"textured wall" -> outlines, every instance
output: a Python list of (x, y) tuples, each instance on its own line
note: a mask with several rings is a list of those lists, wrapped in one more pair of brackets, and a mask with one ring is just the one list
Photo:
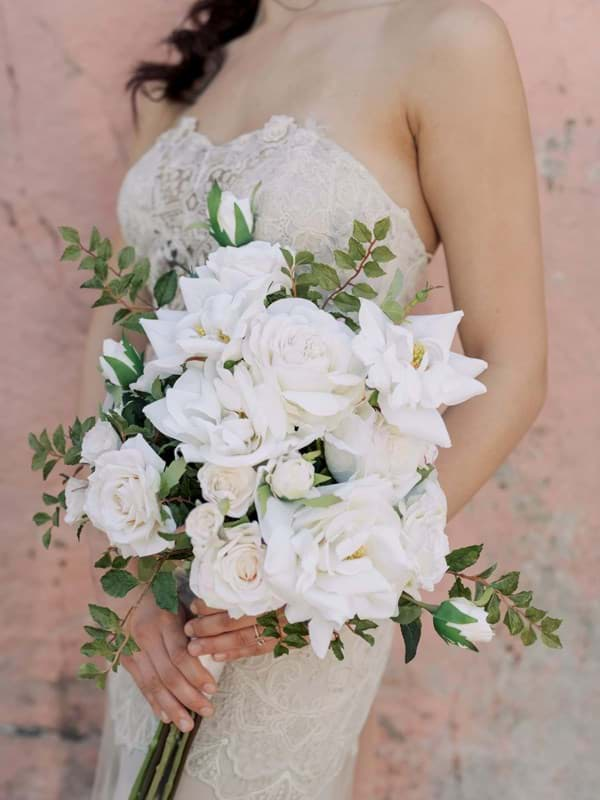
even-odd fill
[[(598, 255), (600, 248), (600, 97), (598, 90), (600, 10), (597, 0), (495, 0), (512, 31), (528, 91), (540, 169), (551, 337), (551, 384), (548, 405), (525, 441), (451, 528), (455, 545), (485, 539), (489, 555), (507, 565), (520, 564), (549, 609), (563, 609), (568, 619), (562, 653), (533, 650), (524, 655), (504, 636), (477, 658), (448, 648), (428, 637), (417, 663), (405, 669), (399, 654), (390, 667), (377, 707), (381, 739), (381, 798), (411, 800), (488, 800), (499, 795), (513, 800), (594, 800), (600, 772), (592, 747), (600, 732), (598, 673), (599, 642), (591, 613), (598, 608), (597, 576), (599, 572), (597, 477), (598, 414), (591, 411), (597, 397)], [(48, 800), (85, 797), (93, 766), (101, 711), (100, 696), (72, 678), (79, 660), (76, 646), (88, 591), (85, 552), (64, 535), (50, 556), (41, 551), (28, 522), (38, 503), (39, 479), (29, 476), (25, 432), (71, 416), (76, 404), (80, 352), (88, 315), (71, 271), (55, 263), (59, 244), (52, 228), (59, 223), (113, 227), (115, 194), (121, 174), (128, 123), (127, 108), (119, 89), (129, 61), (163, 33), (185, 2), (90, 0), (0, 0), (1, 101), (0, 106), (0, 224), (2, 228), (2, 414), (0, 420), (4, 457), (0, 462), (2, 523), (0, 573), (5, 623), (1, 632), (0, 669), (3, 703), (0, 721), (1, 800)]]

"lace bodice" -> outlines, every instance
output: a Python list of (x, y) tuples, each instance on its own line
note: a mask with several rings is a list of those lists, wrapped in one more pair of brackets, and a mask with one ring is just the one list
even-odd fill
[(155, 144), (131, 169), (124, 180), (119, 197), (118, 214), (125, 239), (151, 261), (153, 280), (176, 263), (190, 267), (198, 265), (216, 245), (206, 230), (195, 224), (206, 219), (206, 197), (213, 179), (239, 196), (249, 196), (258, 182), (262, 184), (257, 199), (258, 212), (255, 238), (280, 243), (297, 250), (308, 249), (320, 260), (331, 264), (333, 249), (346, 246), (354, 218), (371, 225), (380, 217), (389, 215), (392, 221), (389, 244), (398, 259), (388, 264), (385, 276), (371, 281), (381, 302), (389, 291), (394, 300), (410, 296), (418, 286), (429, 257), (408, 212), (396, 205), (371, 174), (357, 159), (326, 136), (322, 128), (311, 120), (302, 126), (289, 116), (275, 115), (260, 129), (244, 134), (222, 145), (215, 145), (198, 130), (195, 117), (183, 116), (175, 127), (160, 136)]
[[(303, 125), (286, 116), (274, 116), (261, 128), (217, 146), (197, 130), (194, 118), (184, 116), (176, 127), (163, 134), (127, 175), (120, 193), (118, 211), (125, 240), (150, 259), (154, 278), (176, 263), (195, 267), (215, 245), (204, 229), (193, 225), (206, 219), (206, 195), (214, 178), (238, 196), (248, 196), (260, 180), (256, 237), (314, 252), (318, 259), (331, 263), (332, 249), (345, 246), (355, 218), (371, 225), (384, 215), (392, 218), (389, 245), (397, 256), (375, 286), (380, 302), (388, 293), (401, 302), (418, 288), (429, 257), (407, 211), (396, 205), (360, 161), (329, 139), (313, 121)], [(377, 632), (374, 648), (345, 631), (346, 660), (340, 664), (330, 652), (322, 662), (308, 648), (276, 660), (270, 654), (227, 664), (216, 695), (214, 717), (204, 721), (188, 757), (187, 774), (195, 779), (192, 800), (346, 800), (351, 782), (351, 757), (390, 652), (393, 623), (384, 621)], [(110, 709), (116, 744), (131, 754), (148, 746), (157, 721), (126, 670), (111, 676)], [(110, 789), (101, 800), (115, 800)]]

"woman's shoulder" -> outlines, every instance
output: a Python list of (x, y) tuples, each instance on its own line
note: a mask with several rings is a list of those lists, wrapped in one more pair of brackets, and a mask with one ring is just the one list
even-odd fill
[(133, 137), (130, 148), (130, 160), (133, 162), (140, 158), (154, 143), (159, 136), (174, 125), (185, 107), (181, 104), (164, 99), (153, 98), (151, 89), (146, 93), (140, 91), (136, 98), (136, 107), (137, 111), (135, 120)]

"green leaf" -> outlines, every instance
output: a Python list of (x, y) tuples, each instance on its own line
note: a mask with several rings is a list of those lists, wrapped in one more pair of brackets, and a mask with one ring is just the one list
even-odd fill
[(64, 428), (60, 424), (54, 432), (53, 436), (53, 440), (54, 448), (62, 455), (64, 455), (66, 447), (66, 442)]
[(534, 629), (530, 626), (525, 628), (521, 633), (521, 641), (525, 646), (529, 646), (535, 643), (537, 639), (537, 635)]
[(492, 625), (498, 623), (500, 619), (500, 603), (498, 595), (494, 593), (489, 602), (487, 609), (487, 622)]
[(58, 229), (63, 240), (68, 243), (75, 244), (80, 244), (80, 237), (78, 232), (75, 228), (66, 226), (59, 226)]
[(48, 529), (43, 535), (41, 540), (43, 545), (45, 549), (48, 549), (50, 545), (52, 537), (52, 529)]
[(282, 247), (280, 249), (288, 267), (290, 268), (293, 266), (294, 262), (294, 258), (291, 252), (287, 249)]
[(359, 242), (363, 243), (367, 243), (371, 241), (373, 237), (370, 230), (364, 223), (354, 220), (353, 227), (353, 237)]
[(159, 572), (152, 582), (152, 591), (157, 605), (162, 609), (174, 613), (178, 613), (179, 605), (176, 580), (173, 573), (163, 572)]
[(388, 216), (377, 221), (374, 226), (374, 233), (375, 239), (380, 241), (386, 238), (389, 232), (391, 224), (391, 220)]
[(104, 284), (102, 280), (96, 276), (92, 278), (87, 280), (80, 284), (80, 288), (85, 289), (102, 289)]
[(115, 298), (111, 294), (107, 292), (103, 292), (99, 298), (92, 304), (92, 308), (96, 308), (101, 307), (108, 305), (112, 305), (116, 303)]
[(366, 253), (365, 249), (361, 243), (357, 240), (355, 238), (351, 237), (348, 244), (348, 252), (351, 258), (355, 261), (359, 261), (365, 257)]
[(146, 582), (151, 578), (156, 567), (156, 562), (153, 556), (140, 557), (137, 562), (137, 571), (138, 577), (141, 581)]
[(132, 574), (125, 570), (121, 569), (111, 569), (103, 575), (101, 579), (101, 584), (105, 592), (111, 596), (119, 598), (124, 597), (134, 588), (138, 585), (138, 581)]
[(562, 649), (562, 643), (560, 639), (556, 634), (550, 633), (544, 633), (542, 630), (541, 639), (542, 643), (546, 646), (552, 649)]
[(273, 653), (274, 657), (277, 658), (281, 657), (281, 656), (289, 654), (289, 649), (282, 644), (281, 643), (277, 643), (274, 648)]
[(102, 569), (110, 567), (112, 564), (111, 554), (107, 551), (94, 563), (94, 567), (97, 568)]
[(312, 273), (316, 278), (319, 286), (326, 291), (332, 291), (340, 286), (340, 282), (338, 274), (334, 268), (328, 265), (319, 263), (314, 263), (312, 267)]
[(298, 649), (308, 646), (309, 642), (302, 636), (298, 634), (290, 634), (283, 639), (283, 643), (287, 646)]
[(520, 634), (524, 627), (524, 623), (520, 615), (511, 607), (509, 607), (504, 617), (504, 623), (512, 635)]
[(112, 257), (112, 244), (108, 238), (104, 238), (99, 244), (96, 250), (98, 258), (107, 261)]
[(453, 551), (446, 556), (446, 561), (449, 571), (454, 572), (461, 572), (475, 564), (479, 558), (483, 548), (483, 544), (479, 545), (473, 545), (457, 549)]
[(397, 257), (387, 246), (383, 245), (375, 248), (372, 253), (372, 256), (375, 261), (385, 263), (393, 260)]
[(462, 597), (471, 600), (472, 598), (472, 594), (471, 589), (465, 586), (460, 578), (456, 578), (454, 583), (449, 592), (449, 597)]
[(150, 259), (144, 258), (135, 265), (133, 272), (133, 277), (129, 289), (129, 295), (132, 301), (135, 301), (141, 288), (146, 285), (150, 276)]
[(344, 660), (344, 644), (341, 638), (335, 636), (331, 641), (329, 647), (332, 651), (335, 657), (340, 661)]
[(342, 292), (333, 297), (333, 303), (344, 312), (357, 312), (360, 308), (360, 303), (359, 299), (346, 292)]
[(107, 638), (109, 631), (104, 629), (86, 625), (84, 629), (89, 636), (94, 639), (98, 640)]
[(112, 563), (113, 568), (118, 569), (124, 569), (127, 565), (131, 559), (131, 556), (127, 557), (120, 555), (116, 555)]
[(381, 306), (382, 310), (394, 323), (398, 324), (402, 323), (405, 317), (405, 311), (403, 306), (396, 301), (391, 299), (386, 299)]
[(296, 266), (300, 266), (312, 264), (315, 260), (314, 254), (306, 250), (302, 250), (297, 253), (295, 257), (295, 262)]
[(377, 292), (367, 283), (360, 283), (352, 286), (351, 290), (353, 295), (359, 297), (369, 299), (373, 299), (377, 296)]
[(533, 595), (531, 591), (522, 591), (509, 597), (510, 599), (515, 606), (519, 608), (527, 608), (530, 604), (532, 600)]
[(132, 265), (135, 260), (135, 249), (131, 246), (126, 246), (119, 252), (118, 259), (118, 265), (120, 272), (128, 268)]
[(355, 269), (355, 260), (351, 258), (349, 254), (341, 250), (334, 250), (334, 258), (337, 266), (342, 269)]
[(58, 503), (58, 498), (55, 496), (51, 495), (47, 493), (43, 493), (42, 498), (45, 505), (50, 506), (54, 505)]
[(51, 516), (47, 513), (43, 512), (39, 512), (34, 515), (32, 519), (36, 526), (41, 526), (51, 522)]
[(175, 460), (167, 466), (161, 476), (160, 487), (160, 494), (163, 498), (167, 496), (172, 488), (178, 484), (186, 469), (186, 463), (184, 459), (180, 458)]
[(54, 512), (52, 516), (52, 525), (56, 527), (60, 526), (59, 525), (60, 517), (60, 507), (57, 506), (54, 510)]
[(159, 308), (169, 304), (174, 299), (177, 289), (177, 274), (175, 270), (170, 270), (159, 277), (154, 286), (154, 297)]
[(371, 407), (376, 408), (378, 407), (379, 401), (379, 391), (377, 390), (373, 390), (369, 396), (368, 398), (368, 402)]
[(83, 664), (79, 667), (78, 674), (79, 678), (84, 679), (95, 679), (100, 673), (100, 669), (94, 664), (90, 662)]
[(554, 632), (559, 629), (562, 623), (562, 620), (557, 618), (545, 617), (541, 623), (541, 628), (543, 633), (549, 634)]
[(235, 235), (235, 246), (239, 247), (249, 243), (252, 239), (252, 233), (244, 215), (237, 203), (234, 203)]
[(94, 604), (89, 604), (88, 607), (91, 617), (98, 626), (104, 629), (112, 632), (116, 632), (120, 630), (120, 621), (118, 616), (115, 612), (108, 608)]
[(484, 589), (480, 596), (475, 600), (475, 604), (479, 607), (485, 607), (488, 603), (494, 594), (494, 588), (489, 586)]
[(260, 515), (263, 516), (266, 512), (267, 504), (268, 500), (272, 495), (269, 485), (266, 483), (262, 483), (258, 488), (256, 492), (256, 502)]
[(422, 626), (420, 618), (408, 624), (401, 624), (401, 630), (405, 647), (405, 663), (407, 664), (415, 658), (421, 636)]
[(482, 572), (477, 575), (476, 577), (480, 578), (484, 580), (485, 580), (491, 576), (496, 569), (498, 564), (494, 563), (489, 567)]
[(66, 247), (61, 256), (60, 260), (65, 262), (70, 261), (76, 261), (80, 259), (82, 252), (80, 246), (75, 244), (71, 244)]
[(318, 497), (312, 498), (304, 498), (298, 501), (300, 503), (305, 506), (317, 508), (325, 508), (342, 502), (342, 499), (333, 494), (325, 494)]
[(46, 480), (53, 469), (58, 462), (58, 459), (52, 459), (47, 461), (43, 468), (43, 479)]
[(401, 598), (398, 605), (398, 610), (397, 615), (391, 618), (393, 622), (403, 625), (408, 625), (420, 618), (422, 611), (421, 607), (407, 601), (405, 601)]
[(515, 593), (518, 587), (520, 573), (516, 571), (513, 571), (502, 576), (491, 584), (499, 593), (509, 596)]
[(313, 483), (315, 487), (323, 484), (330, 483), (332, 479), (330, 475), (319, 473), (314, 475)]
[(96, 226), (95, 225), (92, 229), (89, 246), (88, 249), (91, 251), (96, 251), (97, 247), (101, 244), (101, 236)]
[(140, 651), (142, 649), (138, 645), (134, 638), (130, 636), (124, 646), (123, 645), (122, 655), (128, 656)]
[(290, 635), (299, 635), (305, 637), (309, 635), (309, 631), (307, 622), (300, 622), (296, 623), (287, 623), (283, 629), (285, 634)]
[(95, 640), (85, 643), (80, 648), (80, 653), (85, 656), (90, 657), (100, 656), (112, 660), (113, 652), (109, 644), (105, 641), (96, 638)]
[(136, 381), (138, 377), (138, 373), (130, 366), (116, 358), (111, 356), (103, 356), (104, 360), (111, 366), (121, 386), (127, 388), (132, 383)]
[(380, 277), (385, 275), (385, 270), (375, 261), (371, 260), (366, 263), (363, 268), (364, 273), (367, 277), (372, 278)]
[(82, 260), (79, 265), (79, 270), (93, 270), (95, 265), (95, 261), (96, 261), (95, 257), (90, 255), (86, 255)]
[(125, 329), (130, 330), (145, 335), (145, 332), (140, 323), (140, 319), (156, 319), (156, 315), (151, 312), (135, 312), (126, 317), (121, 323), (121, 326)]
[(81, 456), (80, 449), (77, 447), (70, 447), (67, 451), (64, 457), (64, 461), (65, 465), (69, 466), (73, 466), (79, 464)]

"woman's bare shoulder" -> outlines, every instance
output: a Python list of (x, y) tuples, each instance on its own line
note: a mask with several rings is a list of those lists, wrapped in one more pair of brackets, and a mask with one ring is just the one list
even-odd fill
[(184, 109), (183, 105), (171, 102), (165, 99), (152, 99), (152, 96), (140, 91), (137, 96), (136, 102), (137, 110), (137, 118), (135, 122), (133, 138), (130, 149), (130, 158), (132, 162), (136, 160), (153, 145), (159, 135), (171, 128)]

